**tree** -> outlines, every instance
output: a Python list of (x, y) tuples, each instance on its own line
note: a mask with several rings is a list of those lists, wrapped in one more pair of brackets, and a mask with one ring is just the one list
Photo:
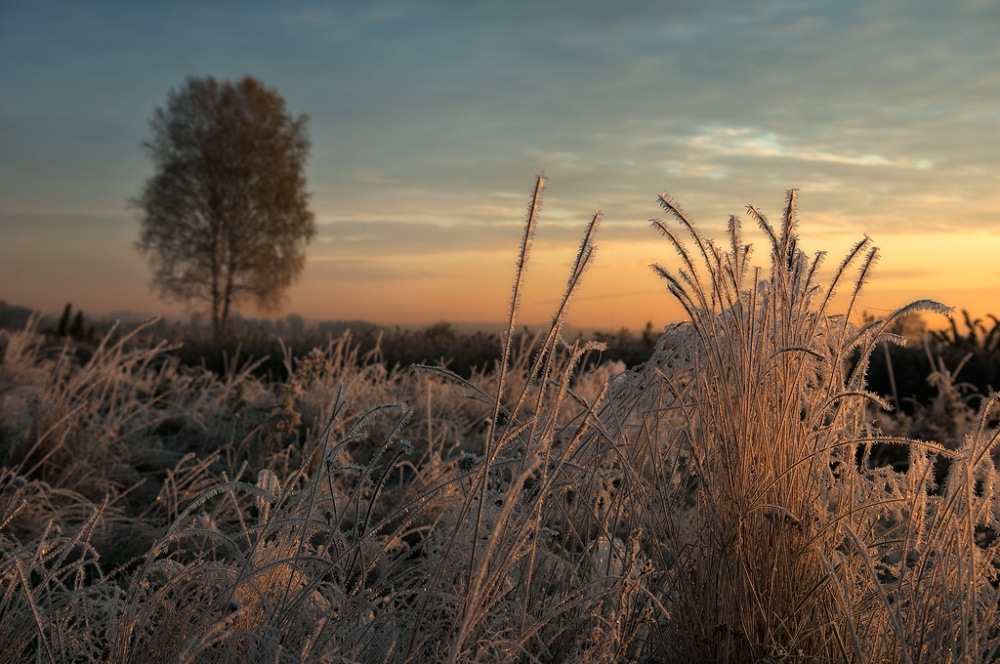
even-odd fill
[(169, 91), (166, 107), (157, 109), (151, 122), (152, 138), (143, 144), (156, 170), (145, 184), (139, 197), (130, 203), (142, 213), (138, 250), (149, 258), (153, 271), (152, 287), (165, 299), (208, 303), (214, 335), (223, 334), (231, 311), (242, 301), (251, 300), (262, 312), (275, 309), (283, 294), (299, 275), (305, 263), (305, 247), (315, 235), (314, 216), (309, 209), (304, 168), (310, 145), (306, 131), (307, 115), (292, 116), (275, 90), (248, 76), (236, 84), (208, 78), (189, 78), (180, 89)]

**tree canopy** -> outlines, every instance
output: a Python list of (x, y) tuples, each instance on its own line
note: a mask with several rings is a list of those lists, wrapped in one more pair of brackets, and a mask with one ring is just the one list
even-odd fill
[(273, 310), (305, 265), (305, 247), (315, 235), (314, 214), (309, 210), (304, 169), (310, 148), (305, 115), (292, 116), (279, 93), (249, 76), (234, 84), (207, 78), (189, 78), (181, 88), (169, 91), (166, 107), (157, 108), (151, 122), (152, 137), (143, 144), (156, 170), (132, 204), (141, 211), (141, 234), (136, 247), (148, 258), (153, 269), (152, 287), (167, 299), (209, 304), (214, 334), (223, 334), (230, 311), (242, 301), (252, 301), (261, 311)]

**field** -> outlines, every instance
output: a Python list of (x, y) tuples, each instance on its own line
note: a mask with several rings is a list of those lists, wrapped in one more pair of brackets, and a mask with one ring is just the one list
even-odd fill
[[(518, 302), (538, 213), (541, 180), (528, 210), (507, 330), (497, 338), (499, 361), (470, 363), (460, 371), (387, 362), (378, 347), (363, 349), (349, 333), (304, 353), (286, 352), (279, 375), (236, 357), (220, 372), (182, 362), (182, 351), (143, 330), (108, 336), (84, 357), (32, 329), (0, 333), (0, 640), (11, 661), (68, 662), (985, 662), (1000, 659), (1000, 485), (996, 394), (965, 390), (954, 355), (934, 351), (967, 343), (977, 358), (996, 357), (996, 336), (974, 321), (924, 349), (931, 389), (922, 403), (906, 402), (902, 385), (869, 390), (868, 370), (890, 377), (911, 371), (891, 349), (911, 312), (944, 310), (934, 302), (918, 302), (890, 317), (859, 323), (855, 304), (877, 255), (867, 237), (855, 246), (826, 283), (818, 283), (820, 255), (810, 257), (797, 245), (794, 191), (775, 226), (751, 207), (748, 216), (764, 232), (763, 266), (757, 268), (735, 218), (721, 243), (704, 237), (671, 198), (660, 198), (669, 220), (655, 223), (679, 267), (656, 269), (690, 319), (666, 329), (642, 364), (592, 363), (601, 342), (564, 341), (562, 331), (571, 298), (593, 257), (597, 218), (588, 226), (551, 327), (532, 337), (516, 333)], [(832, 311), (835, 290), (847, 307)]]

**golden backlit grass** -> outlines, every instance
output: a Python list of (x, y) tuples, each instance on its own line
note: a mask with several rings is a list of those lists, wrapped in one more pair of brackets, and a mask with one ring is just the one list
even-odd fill
[[(736, 217), (721, 244), (704, 237), (672, 198), (659, 199), (670, 220), (653, 222), (678, 257), (674, 268), (654, 267), (690, 319), (665, 331), (649, 361), (629, 372), (580, 374), (578, 363), (593, 346), (565, 343), (561, 333), (570, 301), (593, 258), (599, 216), (588, 225), (551, 326), (530, 348), (514, 346), (516, 318), (544, 183), (539, 178), (528, 209), (501, 363), (466, 380), (436, 367), (395, 370), (358, 358), (346, 336), (293, 363), (286, 383), (264, 383), (244, 364), (221, 378), (180, 368), (157, 347), (130, 337), (107, 342), (83, 365), (30, 330), (3, 334), (0, 370), (0, 643), (14, 660), (53, 662), (398, 662), (824, 661), (873, 662), (992, 661), (1000, 650), (997, 440), (995, 396), (972, 418), (963, 410), (962, 440), (920, 441), (890, 436), (873, 425), (880, 398), (865, 391), (866, 358), (888, 335), (895, 315), (857, 328), (851, 310), (877, 256), (867, 237), (853, 248), (827, 284), (816, 281), (821, 255), (807, 256), (798, 245), (794, 191), (774, 227), (753, 207), (747, 214), (765, 235), (765, 265), (756, 267)], [(908, 472), (874, 467), (866, 453), (877, 442), (908, 448)], [(932, 472), (937, 455), (951, 459), (950, 472), (940, 485)], [(827, 310), (836, 290), (847, 296), (848, 311)], [(898, 314), (941, 306), (920, 301)]]

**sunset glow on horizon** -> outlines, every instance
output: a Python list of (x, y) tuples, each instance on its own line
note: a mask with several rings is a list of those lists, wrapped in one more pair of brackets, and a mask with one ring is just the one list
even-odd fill
[[(741, 215), (761, 266), (769, 252), (744, 207), (753, 203), (777, 226), (788, 188), (798, 188), (801, 247), (809, 254), (825, 250), (828, 275), (858, 238), (871, 235), (882, 256), (858, 308), (882, 314), (916, 299), (933, 299), (976, 316), (1000, 313), (1000, 5), (982, 0), (953, 2), (631, 2), (414, 2), (247, 4), (9, 2), (0, 10), (0, 300), (57, 314), (68, 301), (91, 316), (188, 314), (185, 305), (160, 301), (149, 289), (150, 269), (134, 248), (140, 224), (127, 204), (153, 171), (141, 148), (153, 113), (188, 76), (256, 77), (285, 97), (290, 112), (308, 114), (312, 149), (306, 172), (318, 229), (304, 271), (274, 316), (296, 313), (310, 320), (365, 320), (383, 324), (490, 323), (505, 319), (524, 217), (536, 174), (545, 172), (547, 184), (518, 320), (536, 325), (552, 318), (584, 230), (595, 210), (602, 212), (595, 262), (573, 300), (569, 324), (585, 328), (634, 329), (681, 320), (683, 313), (648, 266), (677, 267), (677, 256), (648, 220), (668, 217), (655, 204), (661, 191), (674, 196), (706, 235), (722, 240), (729, 214)], [(263, 315), (246, 305), (240, 315)]]

